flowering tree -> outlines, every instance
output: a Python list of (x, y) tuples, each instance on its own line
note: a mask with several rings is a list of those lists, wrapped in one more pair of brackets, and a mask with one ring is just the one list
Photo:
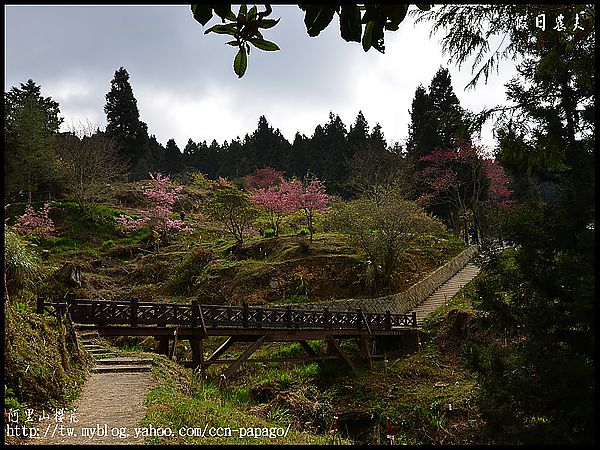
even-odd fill
[(262, 168), (256, 169), (252, 174), (245, 176), (246, 184), (246, 190), (251, 191), (261, 189), (266, 189), (283, 183), (284, 181), (283, 173), (277, 170), (267, 166)]
[(148, 225), (152, 231), (160, 232), (164, 238), (166, 238), (168, 230), (190, 232), (190, 228), (185, 226), (184, 222), (178, 219), (170, 219), (169, 216), (173, 211), (173, 205), (179, 197), (181, 187), (172, 188), (168, 186), (170, 178), (159, 173), (154, 174), (156, 175), (149, 174), (154, 183), (153, 187), (145, 190), (145, 195), (156, 204), (153, 208), (144, 212), (141, 218), (134, 219), (129, 216), (122, 214), (117, 218), (117, 223), (126, 234)]
[(470, 141), (462, 141), (453, 149), (447, 150), (435, 149), (419, 159), (429, 164), (420, 173), (428, 189), (416, 201), (423, 205), (448, 205), (450, 212), (450, 222), (459, 234), (461, 228), (459, 221), (463, 222), (464, 239), (468, 241), (467, 231), (471, 219), (477, 234), (480, 230), (480, 216), (483, 205), (509, 206), (511, 202), (508, 198), (512, 193), (508, 187), (509, 179), (500, 165), (481, 156), (478, 148)]
[(278, 236), (279, 228), (282, 217), (286, 214), (292, 213), (297, 209), (296, 204), (296, 197), (294, 187), (288, 182), (283, 180), (278, 186), (272, 185), (270, 187), (257, 190), (251, 197), (251, 202), (268, 213), (269, 219), (276, 236)]
[(55, 229), (54, 223), (49, 216), (50, 203), (46, 202), (40, 211), (35, 211), (30, 203), (26, 208), (24, 214), (18, 217), (14, 228), (22, 235), (30, 234), (47, 237), (49, 237), (54, 233)]
[(329, 203), (335, 198), (327, 194), (326, 195), (324, 183), (316, 178), (312, 178), (303, 183), (297, 180), (293, 181), (289, 184), (289, 189), (290, 201), (293, 206), (294, 210), (302, 210), (307, 221), (307, 227), (310, 233), (310, 240), (312, 241), (314, 230), (313, 220), (315, 212), (325, 212)]

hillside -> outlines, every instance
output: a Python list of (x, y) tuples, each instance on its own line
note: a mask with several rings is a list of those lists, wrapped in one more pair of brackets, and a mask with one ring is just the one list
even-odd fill
[[(221, 224), (207, 217), (201, 206), (215, 191), (186, 187), (177, 207), (187, 210), (185, 221), (193, 233), (172, 233), (158, 245), (146, 229), (127, 235), (119, 230), (115, 219), (122, 214), (136, 214), (148, 207), (141, 192), (144, 182), (115, 186), (104, 200), (83, 213), (74, 202), (54, 202), (49, 213), (57, 229), (52, 237), (29, 237), (44, 270), (36, 293), (50, 300), (62, 300), (69, 291), (82, 298), (125, 299), (183, 303), (198, 299), (204, 303), (237, 305), (243, 302), (256, 305), (315, 302), (333, 299), (368, 297), (402, 291), (462, 251), (467, 246), (449, 233), (439, 232), (415, 235), (389, 287), (383, 291), (374, 291), (367, 274), (368, 257), (349, 243), (347, 236), (330, 228), (323, 221), (311, 242), (292, 222), (285, 223), (280, 236), (262, 237), (254, 230), (241, 246), (228, 235)], [(286, 443), (327, 443), (334, 438), (327, 435), (334, 414), (342, 417), (345, 429), (335, 436), (344, 442), (373, 443), (382, 438), (385, 416), (396, 422), (404, 420), (399, 439), (407, 443), (453, 442), (468, 444), (470, 429), (464, 422), (477, 385), (472, 374), (457, 362), (448, 363), (433, 345), (422, 352), (405, 358), (406, 350), (401, 347), (390, 351), (390, 362), (376, 361), (373, 372), (361, 369), (352, 374), (341, 372), (335, 362), (322, 368), (315, 364), (276, 363), (247, 365), (223, 386), (201, 381), (195, 373), (160, 356), (155, 357), (154, 372), (159, 384), (149, 393), (146, 423), (192, 425), (197, 417), (208, 414), (230, 424), (252, 423), (261, 426), (292, 423), (293, 436)], [(156, 342), (151, 338), (117, 338), (109, 341), (129, 352), (156, 352)], [(257, 351), (257, 357), (294, 357), (302, 351), (298, 344), (274, 344)], [(62, 275), (64, 267), (81, 269), (81, 285), (74, 284)], [(191, 360), (191, 351), (185, 341), (176, 348), (177, 361)], [(18, 388), (17, 399), (31, 405), (32, 390), (27, 384)], [(6, 209), (9, 224), (24, 210), (24, 205), (9, 205)], [(71, 394), (44, 392), (45, 402), (55, 402)], [(15, 380), (22, 369), (16, 361), (7, 367)], [(32, 338), (30, 353), (45, 352), (43, 346)], [(205, 343), (207, 352), (219, 344), (218, 339), (208, 338)], [(76, 360), (77, 374), (84, 377), (86, 365)], [(448, 414), (442, 397), (452, 404), (455, 412)], [(22, 307), (30, 311), (34, 308), (31, 297)], [(412, 429), (424, 420), (429, 420), (427, 428)], [(216, 366), (207, 372), (218, 379)], [(150, 439), (149, 443), (167, 443), (163, 440)], [(233, 346), (229, 356), (240, 351)], [(445, 431), (448, 422), (454, 431)], [(200, 442), (186, 440), (168, 443)]]

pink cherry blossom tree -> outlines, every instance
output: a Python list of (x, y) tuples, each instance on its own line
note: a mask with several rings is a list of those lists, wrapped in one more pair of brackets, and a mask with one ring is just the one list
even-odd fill
[(166, 239), (169, 230), (174, 231), (191, 232), (191, 228), (187, 227), (184, 222), (178, 219), (172, 219), (168, 216), (173, 213), (173, 207), (178, 197), (182, 187), (173, 188), (169, 186), (170, 178), (157, 172), (155, 175), (149, 174), (153, 182), (153, 187), (145, 190), (145, 194), (154, 204), (153, 208), (143, 212), (142, 217), (135, 219), (129, 216), (122, 214), (117, 219), (117, 223), (124, 233), (130, 233), (145, 226), (149, 226), (152, 232), (162, 233), (162, 237)]
[(49, 217), (50, 203), (46, 202), (40, 211), (35, 211), (30, 203), (26, 208), (24, 214), (16, 218), (15, 229), (21, 234), (25, 235), (29, 234), (47, 237), (51, 237), (55, 230), (54, 221)]
[(270, 223), (275, 233), (275, 236), (278, 236), (281, 220), (285, 215), (293, 212), (297, 209), (296, 204), (296, 197), (294, 187), (288, 182), (282, 179), (281, 184), (259, 189), (251, 196), (251, 203), (266, 211), (269, 217)]
[[(423, 205), (448, 205), (451, 220), (458, 236), (460, 232), (460, 221), (464, 222), (462, 226), (465, 241), (468, 241), (468, 229), (470, 220), (477, 234), (481, 233), (480, 226), (481, 215), (485, 206), (498, 206), (505, 207), (510, 206), (512, 202), (508, 198), (512, 193), (508, 187), (509, 179), (501, 166), (497, 163), (491, 160), (483, 158), (481, 149), (470, 141), (466, 140), (458, 143), (455, 149), (434, 149), (427, 155), (419, 159), (428, 164), (421, 173), (423, 182), (428, 188), (416, 201)], [(458, 215), (458, 222), (452, 219)]]
[(293, 206), (294, 210), (301, 210), (305, 216), (310, 234), (310, 241), (312, 242), (314, 231), (314, 219), (315, 213), (327, 211), (327, 205), (335, 198), (325, 192), (325, 184), (316, 178), (307, 179), (304, 183), (296, 180), (289, 183), (290, 201)]
[(267, 189), (274, 186), (282, 184), (284, 181), (283, 173), (282, 172), (267, 166), (265, 167), (256, 169), (253, 173), (245, 177), (246, 185), (246, 190), (250, 191), (262, 189)]

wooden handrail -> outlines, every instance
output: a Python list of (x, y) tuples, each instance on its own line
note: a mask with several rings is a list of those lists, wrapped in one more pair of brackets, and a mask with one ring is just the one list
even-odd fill
[[(136, 327), (143, 325), (173, 325), (187, 327), (201, 327), (205, 334), (208, 327), (233, 327), (253, 329), (335, 329), (366, 329), (370, 335), (374, 329), (390, 329), (394, 326), (417, 326), (416, 314), (392, 314), (388, 311), (381, 313), (366, 313), (362, 310), (352, 311), (330, 311), (326, 306), (321, 310), (310, 310), (288, 307), (282, 308), (263, 307), (257, 306), (251, 307), (246, 304), (242, 306), (201, 305), (196, 300), (190, 304), (178, 304), (139, 302), (136, 298), (129, 301), (118, 301), (70, 298), (68, 303), (69, 311), (74, 322), (82, 323), (121, 324)], [(37, 311), (45, 311), (47, 305), (58, 314), (66, 307), (67, 303), (48, 303), (39, 298), (37, 306)]]

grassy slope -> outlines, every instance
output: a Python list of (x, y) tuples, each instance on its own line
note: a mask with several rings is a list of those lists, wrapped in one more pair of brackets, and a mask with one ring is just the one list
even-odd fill
[[(289, 421), (283, 416), (271, 415), (265, 418), (251, 412), (251, 403), (247, 396), (247, 391), (243, 389), (231, 390), (221, 390), (210, 382), (201, 382), (186, 369), (162, 357), (154, 357), (154, 373), (160, 383), (151, 390), (147, 398), (148, 411), (141, 426), (170, 428), (175, 431), (187, 427), (204, 429), (206, 423), (210, 427), (228, 427), (234, 430), (241, 428), (257, 428), (264, 434), (263, 430), (278, 428), (288, 430)], [(291, 426), (285, 437), (271, 438), (267, 436), (240, 438), (240, 433), (232, 432), (230, 437), (191, 436), (149, 437), (145, 442), (153, 444), (327, 444), (327, 437), (299, 431)]]
[[(359, 282), (365, 259), (346, 245), (341, 236), (334, 233), (317, 233), (308, 255), (302, 251), (299, 238), (291, 235), (268, 239), (253, 236), (242, 248), (232, 253), (232, 241), (215, 225), (198, 213), (188, 213), (186, 219), (197, 227), (193, 235), (180, 235), (158, 253), (149, 254), (138, 249), (152, 250), (143, 231), (126, 237), (114, 232), (114, 219), (121, 210), (99, 206), (94, 220), (81, 216), (73, 204), (62, 204), (55, 217), (59, 227), (59, 237), (39, 240), (39, 249), (45, 258), (48, 271), (59, 268), (64, 262), (73, 262), (82, 266), (84, 285), (77, 293), (82, 296), (112, 298), (136, 296), (156, 300), (185, 302), (203, 295), (212, 302), (240, 302), (244, 299), (254, 303), (313, 301), (321, 299), (365, 296), (369, 294)], [(470, 442), (464, 418), (473, 416), (468, 410), (476, 388), (472, 375), (456, 362), (439, 353), (435, 346), (429, 346), (422, 352), (388, 364), (377, 363), (374, 372), (359, 371), (353, 375), (341, 375), (335, 368), (322, 372), (315, 363), (286, 367), (281, 364), (245, 366), (243, 375), (232, 379), (229, 393), (224, 393), (212, 386), (201, 386), (181, 369), (159, 364), (157, 376), (163, 381), (149, 396), (149, 412), (146, 421), (154, 426), (197, 423), (200, 416), (230, 426), (269, 426), (276, 422), (293, 423), (295, 429), (307, 430), (314, 434), (296, 433), (286, 443), (323, 442), (334, 411), (356, 409), (365, 414), (373, 414), (381, 422), (385, 414), (400, 423), (400, 441), (411, 443), (450, 442)], [(397, 290), (407, 287), (463, 249), (465, 244), (448, 236), (430, 236), (415, 244), (408, 262), (397, 274)], [(301, 354), (301, 348), (294, 344), (276, 349), (264, 349), (263, 356)], [(48, 280), (47, 291), (60, 297), (63, 293)], [(177, 348), (181, 357), (188, 357), (183, 344)], [(220, 293), (214, 286), (225, 287)]]
[[(476, 398), (478, 387), (475, 374), (468, 369), (458, 350), (461, 337), (453, 335), (457, 317), (473, 315), (468, 295), (473, 285), (467, 285), (449, 304), (435, 312), (425, 326), (426, 339), (421, 351), (401, 356), (392, 352), (388, 362), (376, 361), (373, 370), (360, 369), (353, 373), (332, 364), (321, 370), (316, 363), (300, 364), (269, 363), (244, 365), (221, 390), (211, 382), (202, 384), (187, 371), (161, 358), (157, 375), (162, 381), (160, 386), (154, 389), (148, 399), (150, 407), (145, 421), (146, 425), (180, 427), (208, 423), (223, 426), (272, 426), (279, 423), (305, 432), (274, 443), (324, 442), (335, 413), (342, 418), (342, 434), (345, 438), (347, 425), (351, 443), (376, 443), (378, 433), (380, 442), (385, 443), (385, 421), (387, 417), (398, 426), (397, 444), (480, 444), (482, 424), (478, 414)], [(258, 351), (255, 357), (290, 357), (302, 355), (302, 350), (297, 343), (267, 346)], [(238, 439), (223, 441), (153, 439), (152, 443), (239, 443)], [(211, 379), (219, 379), (216, 365), (209, 372)], [(222, 357), (230, 357), (242, 350), (237, 348)], [(324, 350), (321, 343), (313, 342), (313, 346), (321, 346), (320, 353)], [(249, 443), (261, 443), (252, 439)]]

